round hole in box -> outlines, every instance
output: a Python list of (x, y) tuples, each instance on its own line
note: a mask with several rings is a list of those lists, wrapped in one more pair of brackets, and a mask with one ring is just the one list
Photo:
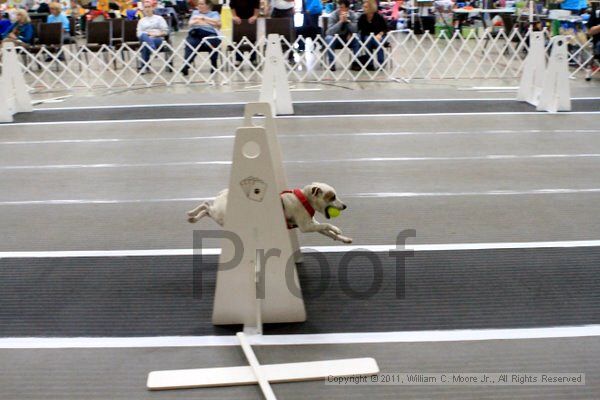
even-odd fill
[(259, 156), (260, 154), (260, 147), (257, 143), (253, 141), (249, 141), (243, 145), (242, 150), (243, 155), (247, 158), (253, 159)]

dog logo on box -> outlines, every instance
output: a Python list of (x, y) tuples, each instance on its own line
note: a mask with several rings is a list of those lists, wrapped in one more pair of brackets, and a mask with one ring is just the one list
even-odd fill
[(267, 184), (262, 180), (258, 178), (250, 176), (241, 181), (240, 184), (244, 192), (249, 199), (258, 202), (262, 202), (267, 188)]

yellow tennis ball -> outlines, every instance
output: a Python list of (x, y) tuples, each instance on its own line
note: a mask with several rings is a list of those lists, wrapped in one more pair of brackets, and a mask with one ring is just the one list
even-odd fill
[(328, 213), (331, 218), (335, 218), (339, 216), (341, 213), (342, 212), (338, 209), (332, 206), (328, 207)]

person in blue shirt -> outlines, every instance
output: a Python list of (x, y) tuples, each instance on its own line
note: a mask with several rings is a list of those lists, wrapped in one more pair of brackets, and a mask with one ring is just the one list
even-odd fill
[(20, 9), (16, 11), (16, 19), (15, 23), (11, 24), (9, 28), (5, 31), (1, 38), (6, 41), (10, 41), (15, 42), (16, 45), (22, 45), (24, 44), (28, 45), (33, 44), (34, 32), (30, 19), (26, 10)]
[(187, 77), (190, 66), (194, 59), (197, 51), (205, 51), (210, 52), (211, 72), (217, 69), (218, 52), (217, 51), (221, 43), (219, 29), (221, 26), (221, 18), (219, 13), (211, 10), (212, 3), (208, 0), (197, 0), (197, 8), (191, 15), (189, 22), (189, 33), (185, 41), (184, 58), (184, 66), (180, 72)]
[(5, 19), (3, 16), (3, 14), (5, 14), (0, 12), (0, 37), (6, 33), (8, 29), (12, 24), (9, 19)]
[(304, 51), (305, 47), (305, 42), (308, 37), (315, 41), (317, 37), (321, 35), (321, 29), (319, 26), (319, 19), (323, 10), (322, 0), (303, 0), (303, 26), (296, 28), (296, 32), (297, 36), (301, 36), (301, 40), (298, 41), (298, 51)]
[(54, 2), (50, 4), (50, 14), (47, 18), (47, 23), (54, 23), (61, 22), (63, 25), (63, 43), (68, 43), (70, 39), (70, 24), (68, 19), (62, 11), (62, 7), (60, 3)]
[(564, 1), (560, 1), (560, 5), (561, 9), (570, 11), (574, 14), (580, 14), (582, 10), (588, 9), (587, 8), (587, 0), (562, 0)]

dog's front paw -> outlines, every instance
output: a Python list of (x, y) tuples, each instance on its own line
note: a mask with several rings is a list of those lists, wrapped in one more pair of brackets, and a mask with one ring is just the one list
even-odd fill
[(342, 234), (342, 230), (339, 228), (333, 225), (328, 224), (330, 225), (328, 227), (329, 230), (337, 235), (341, 235)]
[(197, 222), (197, 218), (193, 217), (189, 217), (188, 220), (189, 223), (195, 223)]
[(353, 242), (353, 239), (351, 238), (339, 235), (336, 239), (346, 244), (349, 244)]
[(191, 210), (187, 212), (187, 215), (190, 217), (194, 217), (196, 214), (195, 210)]

